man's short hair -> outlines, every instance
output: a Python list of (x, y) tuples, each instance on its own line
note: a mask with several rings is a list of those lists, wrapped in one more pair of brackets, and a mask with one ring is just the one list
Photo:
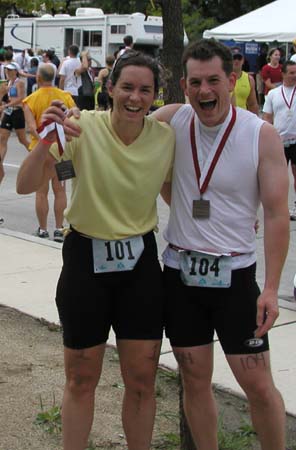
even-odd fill
[(133, 43), (133, 37), (130, 35), (128, 35), (124, 37), (123, 41), (126, 46), (131, 46)]
[(282, 71), (283, 73), (287, 73), (289, 66), (295, 66), (296, 64), (296, 62), (292, 60), (288, 60), (284, 62), (282, 66)]
[(194, 59), (204, 61), (208, 61), (212, 59), (216, 56), (220, 58), (222, 62), (222, 67), (227, 76), (229, 76), (233, 70), (233, 61), (232, 54), (229, 48), (224, 45), (213, 38), (209, 39), (202, 39), (191, 43), (185, 50), (183, 54), (182, 61), (183, 70), (185, 78), (187, 77), (187, 61), (190, 59)]
[(75, 44), (74, 44), (70, 46), (69, 49), (69, 53), (74, 56), (77, 57), (77, 56), (79, 52), (79, 47)]
[(55, 71), (52, 65), (53, 64), (48, 64), (44, 63), (40, 65), (39, 65), (38, 69), (37, 74), (41, 79), (42, 81), (47, 82), (52, 82), (54, 78), (55, 74)]

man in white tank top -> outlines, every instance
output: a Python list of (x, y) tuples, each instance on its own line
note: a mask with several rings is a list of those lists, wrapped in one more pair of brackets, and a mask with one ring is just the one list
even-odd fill
[[(166, 333), (170, 340), (184, 380), (185, 412), (198, 450), (218, 450), (217, 433), (217, 412), (211, 388), (213, 364), (213, 338), (216, 331), (230, 367), (249, 400), (253, 423), (263, 450), (285, 450), (285, 412), (282, 397), (274, 385), (271, 373), (267, 332), (271, 329), (278, 315), (278, 290), (281, 273), (288, 249), (289, 229), (287, 168), (280, 138), (273, 126), (264, 122), (252, 113), (230, 105), (230, 93), (234, 88), (236, 79), (232, 66), (232, 56), (229, 49), (214, 40), (202, 40), (188, 46), (183, 55), (184, 77), (181, 82), (190, 104), (167, 105), (153, 114), (159, 119), (170, 123), (176, 131), (176, 153), (172, 187), (161, 192), (171, 208), (169, 222), (164, 235), (169, 244), (163, 255), (167, 297), (166, 316)], [(266, 276), (264, 288), (260, 294), (255, 278), (256, 262), (256, 246), (254, 226), (257, 209), (261, 201), (264, 211), (265, 269)]]
[[(294, 179), (294, 188), (296, 193), (296, 62), (289, 60), (284, 63), (282, 69), (283, 81), (282, 85), (270, 91), (265, 101), (263, 108), (263, 119), (274, 125), (281, 137), (284, 147), (287, 164), (291, 163), (291, 167)], [(294, 206), (290, 211), (290, 220), (296, 221), (296, 200)]]

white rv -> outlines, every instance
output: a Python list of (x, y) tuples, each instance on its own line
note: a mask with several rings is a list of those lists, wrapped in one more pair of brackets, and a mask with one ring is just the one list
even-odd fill
[(4, 46), (11, 45), (16, 51), (28, 48), (36, 50), (41, 49), (55, 48), (56, 54), (60, 57), (66, 56), (68, 47), (72, 44), (77, 44), (81, 50), (88, 50), (98, 64), (104, 66), (106, 55), (112, 55), (123, 43), (124, 35), (132, 35), (135, 48), (155, 55), (157, 51), (162, 45), (162, 17), (148, 16), (138, 13), (128, 15), (114, 14), (104, 14), (101, 9), (93, 8), (77, 8), (75, 17), (65, 14), (57, 14), (53, 16), (46, 14), (40, 17), (25, 18), (10, 16), (5, 19), (4, 32)]

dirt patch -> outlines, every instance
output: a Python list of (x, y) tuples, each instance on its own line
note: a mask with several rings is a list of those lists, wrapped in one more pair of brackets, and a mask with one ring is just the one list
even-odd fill
[[(0, 417), (0, 450), (61, 450), (61, 437), (58, 419), (64, 384), (63, 353), (60, 329), (35, 319), (9, 308), (0, 306), (0, 340), (1, 344), (0, 361), (0, 396), (1, 400)], [(104, 450), (112, 449), (121, 450), (127, 449), (122, 427), (120, 414), (123, 391), (123, 387), (116, 350), (108, 347), (106, 352), (102, 377), (96, 392), (96, 407), (94, 423), (90, 439), (89, 450), (99, 449)], [(157, 381), (157, 414), (152, 449), (174, 450), (179, 448), (178, 387), (176, 374), (163, 370), (159, 370)], [(250, 436), (251, 430), (248, 409), (245, 401), (219, 389), (214, 389), (224, 426), (220, 430), (223, 439), (231, 436), (231, 431)], [(288, 417), (289, 446), (296, 449), (296, 419)], [(248, 450), (259, 449), (258, 443), (248, 444)], [(225, 449), (241, 450), (245, 447), (231, 447), (228, 443)], [(39, 418), (39, 424), (35, 422)]]

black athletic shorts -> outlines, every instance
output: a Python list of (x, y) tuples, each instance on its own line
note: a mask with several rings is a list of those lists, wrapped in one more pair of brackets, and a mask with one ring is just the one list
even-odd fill
[(8, 115), (4, 113), (1, 122), (1, 128), (6, 129), (10, 131), (13, 129), (17, 130), (18, 129), (24, 129), (25, 127), (25, 121), (24, 114), (22, 108), (21, 108), (13, 110), (12, 115)]
[(291, 161), (291, 165), (292, 164), (296, 165), (296, 144), (293, 144), (288, 147), (284, 147), (285, 155), (287, 162), (288, 165), (289, 161)]
[(252, 340), (256, 327), (257, 298), (261, 294), (255, 279), (256, 263), (247, 268), (232, 271), (231, 288), (205, 288), (187, 286), (181, 281), (180, 271), (164, 266), (164, 280), (166, 293), (165, 310), (165, 325), (166, 335), (170, 340), (172, 347), (189, 347), (209, 344), (213, 341), (215, 329), (225, 354), (240, 354), (259, 353), (269, 349), (267, 334), (260, 340)]
[(93, 269), (92, 240), (73, 231), (65, 239), (63, 247), (63, 268), (57, 285), (56, 302), (60, 319), (63, 329), (64, 345), (69, 348), (78, 349), (91, 347), (107, 341), (110, 328), (112, 326), (118, 339), (158, 340), (162, 339), (164, 316), (163, 318), (164, 302), (163, 280), (161, 268), (158, 260), (157, 249), (154, 233), (150, 232), (143, 236), (145, 248), (134, 269), (130, 271), (95, 274)]

